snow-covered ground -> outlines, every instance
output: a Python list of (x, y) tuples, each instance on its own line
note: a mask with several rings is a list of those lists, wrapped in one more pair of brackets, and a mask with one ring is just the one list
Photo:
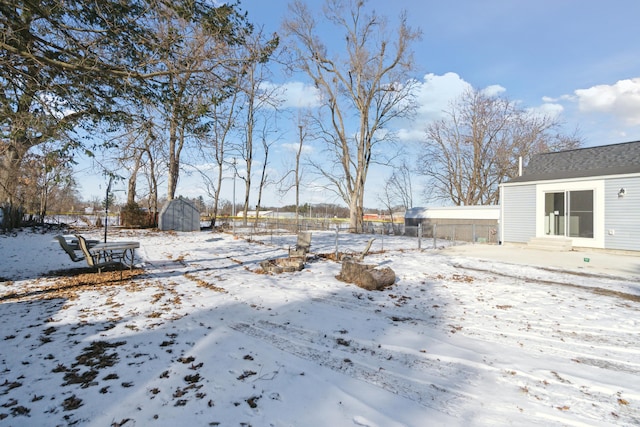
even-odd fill
[[(296, 236), (258, 236), (249, 241), (224, 234), (207, 232), (185, 233), (113, 230), (110, 240), (138, 240), (142, 247), (136, 252), (142, 270), (126, 271), (121, 282), (118, 273), (88, 274), (78, 269), (50, 235), (24, 231), (14, 236), (0, 235), (0, 425), (15, 426), (381, 426), (494, 426), (498, 425), (621, 426), (640, 425), (640, 291), (636, 279), (568, 272), (448, 255), (445, 251), (429, 249), (427, 240), (419, 251), (414, 238), (394, 237), (377, 238), (365, 262), (394, 269), (397, 283), (384, 291), (368, 291), (336, 279), (341, 264), (321, 257), (309, 260), (300, 273), (259, 274), (259, 261), (285, 256)], [(335, 233), (313, 233), (312, 253), (334, 253)], [(362, 250), (370, 236), (341, 234), (338, 250), (351, 253)], [(84, 235), (100, 239), (101, 229)], [(60, 274), (47, 273), (59, 269), (73, 269)]]

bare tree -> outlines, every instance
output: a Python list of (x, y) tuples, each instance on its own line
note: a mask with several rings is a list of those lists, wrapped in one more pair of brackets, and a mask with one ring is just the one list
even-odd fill
[(298, 124), (298, 140), (295, 157), (295, 162), (279, 181), (278, 184), (280, 194), (283, 195), (287, 194), (292, 188), (295, 190), (295, 206), (296, 228), (299, 228), (300, 191), (302, 183), (303, 176), (301, 168), (301, 157), (303, 150), (304, 142), (307, 137), (307, 124), (303, 119), (299, 119)]
[[(14, 203), (15, 184), (20, 176), (21, 163), (29, 151), (41, 144), (49, 142), (62, 142), (59, 152), (64, 155), (79, 148), (85, 148), (81, 138), (72, 139), (70, 130), (82, 127), (95, 133), (98, 123), (108, 122), (111, 126), (125, 118), (120, 112), (121, 105), (146, 89), (147, 80), (167, 73), (156, 67), (154, 25), (150, 25), (150, 12), (160, 5), (153, 0), (125, 2), (117, 0), (103, 0), (100, 5), (88, 0), (80, 0), (72, 3), (61, 0), (53, 0), (45, 5), (25, 0), (2, 1), (0, 9), (0, 49), (3, 53), (0, 57), (0, 120), (3, 131), (0, 141), (0, 202), (11, 207)], [(169, 6), (183, 9), (184, 4), (178, 0)]]
[(76, 182), (73, 178), (71, 166), (72, 160), (70, 156), (62, 156), (53, 148), (55, 144), (44, 143), (39, 145), (36, 151), (28, 153), (22, 161), (21, 174), (16, 186), (17, 190), (16, 195), (21, 204), (31, 212), (35, 212), (39, 222), (44, 224), (45, 218), (49, 211), (50, 207), (60, 209), (62, 205), (62, 199), (70, 200), (63, 193), (75, 193)]
[(255, 153), (254, 140), (254, 134), (259, 125), (261, 120), (263, 124), (268, 123), (268, 115), (267, 110), (272, 110), (276, 107), (277, 101), (274, 96), (275, 89), (269, 89), (264, 84), (270, 72), (268, 61), (278, 46), (280, 40), (276, 34), (270, 39), (266, 38), (261, 30), (255, 34), (246, 36), (244, 48), (240, 53), (241, 65), (237, 76), (238, 82), (238, 89), (243, 92), (245, 99), (244, 105), (245, 109), (245, 114), (242, 146), (239, 147), (240, 156), (245, 162), (246, 174), (242, 179), (245, 184), (245, 192), (243, 208), (243, 222), (246, 226), (251, 190), (253, 161)]
[(227, 79), (226, 67), (236, 61), (232, 54), (236, 45), (242, 44), (251, 31), (251, 27), (233, 6), (221, 5), (210, 10), (205, 23), (195, 22), (185, 18), (183, 13), (173, 13), (171, 9), (160, 10), (158, 17), (158, 38), (162, 41), (161, 60), (165, 68), (170, 71), (164, 79), (159, 81), (158, 98), (162, 100), (159, 109), (167, 129), (168, 145), (167, 150), (168, 178), (167, 199), (172, 200), (175, 196), (180, 170), (182, 154), (186, 144), (206, 137), (206, 128), (201, 123), (211, 105), (218, 102), (218, 97), (208, 95), (213, 92), (218, 94), (220, 87), (232, 86), (236, 83)]
[[(307, 74), (322, 94), (322, 111), (327, 113), (326, 122), (320, 114), (316, 118), (332, 164), (328, 166), (314, 161), (318, 172), (331, 183), (331, 189), (349, 206), (351, 230), (357, 232), (362, 231), (364, 193), (367, 176), (371, 162), (381, 161), (380, 151), (376, 151), (377, 145), (393, 141), (393, 135), (386, 127), (392, 119), (406, 115), (412, 111), (411, 93), (412, 81), (408, 76), (413, 67), (413, 59), (409, 45), (421, 35), (407, 25), (406, 13), (401, 14), (398, 26), (391, 29), (385, 17), (365, 13), (365, 0), (326, 0), (322, 16), (324, 21), (336, 27), (336, 34), (341, 33), (344, 44), (339, 52), (346, 52), (346, 57), (331, 55), (319, 36), (315, 16), (302, 1), (298, 0), (289, 5), (290, 16), (284, 22), (284, 27), (291, 39), (292, 67)], [(355, 123), (350, 121), (353, 112)]]
[[(130, 147), (129, 161), (134, 163), (129, 165), (130, 173), (127, 200), (129, 202), (133, 200), (140, 204), (144, 201), (149, 212), (156, 218), (159, 211), (159, 204), (158, 195), (161, 178), (166, 171), (158, 160), (163, 157), (162, 151), (165, 141), (160, 129), (157, 128), (152, 120), (148, 118), (149, 114), (140, 117), (139, 127), (134, 141)], [(140, 188), (139, 183), (143, 179), (147, 186)]]
[(300, 160), (304, 142), (304, 137), (303, 126), (299, 124), (299, 143), (298, 148), (296, 152), (295, 165), (295, 179), (294, 183), (295, 187), (295, 198), (296, 208), (295, 212), (296, 220), (296, 229), (299, 229), (299, 217), (300, 195), (300, 191), (302, 176), (300, 168)]
[[(126, 200), (123, 212), (123, 220), (128, 221), (133, 221), (138, 225), (155, 225), (158, 209), (158, 189), (159, 171), (155, 160), (164, 157), (157, 153), (164, 148), (162, 146), (165, 141), (162, 130), (158, 128), (154, 120), (157, 116), (154, 103), (147, 99), (141, 99), (138, 105), (129, 107), (128, 120), (119, 127), (116, 134), (109, 140), (104, 141), (106, 146), (99, 161), (94, 158), (94, 162), (101, 169), (105, 171), (117, 171), (126, 182)], [(149, 213), (143, 212), (141, 208), (145, 203)]]
[(389, 180), (389, 185), (393, 192), (397, 201), (396, 205), (403, 207), (405, 209), (413, 208), (413, 195), (412, 172), (410, 167), (406, 160), (403, 160), (394, 170)]
[[(194, 87), (183, 84), (193, 76), (211, 72), (211, 62), (219, 59), (218, 52), (207, 51), (209, 63), (200, 68), (184, 53), (188, 52), (186, 41), (203, 40), (198, 34), (206, 34), (224, 45), (241, 41), (237, 34), (248, 28), (244, 15), (236, 13), (237, 3), (229, 2), (215, 7), (209, 2), (178, 0), (171, 2), (151, 0), (130, 1), (112, 0), (93, 1), (87, 0), (73, 1), (53, 0), (44, 4), (27, 0), (1, 1), (0, 6), (0, 51), (0, 128), (0, 202), (13, 209), (17, 181), (22, 161), (31, 149), (48, 141), (61, 141), (70, 134), (69, 130), (82, 126), (95, 130), (95, 122), (106, 122), (113, 126), (126, 119), (122, 106), (142, 96), (157, 95), (157, 100), (171, 106), (172, 124), (169, 141), (179, 147), (171, 152), (176, 154), (194, 122), (177, 119), (193, 118), (200, 111), (187, 106), (181, 111), (184, 91)], [(176, 169), (180, 159), (176, 156), (171, 165), (170, 189), (177, 180)], [(82, 146), (81, 138), (76, 138), (60, 147), (70, 151)], [(192, 43), (193, 53), (198, 46)], [(191, 117), (185, 111), (195, 112)]]
[(393, 171), (391, 175), (383, 187), (381, 193), (378, 194), (378, 199), (389, 213), (392, 223), (393, 221), (393, 213), (395, 209), (402, 208), (406, 210), (413, 207), (413, 191), (410, 166), (403, 160)]
[(245, 78), (246, 113), (244, 127), (244, 137), (243, 144), (239, 147), (242, 159), (244, 160), (246, 172), (245, 176), (241, 177), (245, 184), (245, 188), (243, 208), (243, 225), (247, 226), (247, 218), (251, 188), (252, 172), (254, 152), (253, 139), (253, 135), (256, 124), (256, 110), (259, 110), (258, 101), (259, 97), (257, 92), (259, 87), (257, 72), (256, 67), (250, 66), (247, 71)]
[(206, 164), (215, 165), (216, 170), (216, 174), (213, 178), (205, 171), (199, 171), (205, 183), (208, 195), (213, 198), (213, 209), (211, 223), (211, 228), (215, 227), (221, 203), (220, 197), (226, 160), (225, 157), (228, 140), (237, 125), (238, 114), (240, 99), (240, 92), (234, 89), (229, 96), (222, 94), (219, 95), (219, 101), (215, 102), (211, 105), (207, 114), (209, 131), (209, 137), (201, 145), (202, 156)]
[(269, 182), (267, 171), (269, 155), (269, 150), (273, 142), (269, 143), (264, 136), (262, 139), (262, 145), (264, 154), (261, 172), (261, 175), (259, 183), (257, 201), (256, 208), (255, 225), (256, 227), (258, 223), (258, 219), (260, 211), (263, 191), (266, 186)]
[[(243, 45), (237, 46), (225, 67), (225, 79), (233, 84), (219, 88), (211, 88), (212, 98), (204, 118), (209, 121), (203, 126), (209, 136), (201, 147), (205, 156), (211, 156), (218, 169), (217, 179), (214, 180), (203, 174), (209, 193), (214, 199), (214, 222), (222, 183), (224, 163), (229, 164), (224, 154), (230, 151), (242, 158), (247, 173), (238, 176), (245, 184), (245, 194), (243, 207), (244, 213), (243, 217), (246, 225), (251, 189), (255, 151), (254, 144), (254, 135), (258, 126), (262, 125), (262, 136), (264, 152), (264, 160), (262, 176), (259, 185), (259, 204), (265, 182), (269, 143), (266, 139), (271, 124), (267, 111), (273, 111), (276, 103), (273, 93), (274, 89), (267, 89), (264, 83), (269, 73), (268, 62), (278, 46), (279, 40), (277, 34), (268, 39), (261, 31), (254, 33), (244, 33)], [(238, 135), (240, 142), (233, 144), (228, 144), (231, 135)], [(237, 170), (234, 156), (233, 167), (235, 177)]]
[(469, 90), (451, 105), (444, 118), (428, 125), (417, 165), (418, 172), (427, 177), (428, 187), (432, 187), (437, 198), (450, 201), (455, 205), (490, 205), (499, 203), (499, 184), (518, 175), (518, 160), (521, 156), (526, 163), (534, 153), (574, 148), (581, 145), (580, 139), (575, 136), (567, 136), (556, 133), (560, 123), (556, 118), (522, 109), (516, 103), (505, 98), (490, 96), (478, 90)]

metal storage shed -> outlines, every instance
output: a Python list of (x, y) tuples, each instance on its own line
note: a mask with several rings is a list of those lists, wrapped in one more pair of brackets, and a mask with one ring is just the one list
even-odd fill
[(177, 198), (166, 202), (162, 208), (159, 215), (159, 229), (164, 231), (168, 230), (181, 231), (200, 231), (200, 213), (194, 205), (185, 199)]

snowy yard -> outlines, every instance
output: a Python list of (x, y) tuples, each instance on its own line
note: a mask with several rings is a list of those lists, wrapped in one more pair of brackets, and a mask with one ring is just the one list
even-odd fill
[[(310, 260), (302, 271), (275, 275), (258, 273), (260, 260), (286, 256), (288, 247), (295, 244), (295, 236), (265, 236), (257, 243), (209, 232), (181, 233), (113, 230), (109, 240), (139, 240), (137, 256), (142, 268), (126, 273), (120, 283), (119, 273), (87, 274), (62, 251), (51, 235), (24, 231), (15, 236), (0, 235), (0, 425), (15, 426), (382, 426), (549, 426), (640, 426), (640, 286), (630, 279), (566, 272), (453, 256), (430, 248), (428, 239), (418, 251), (415, 239), (400, 237), (376, 239), (365, 262), (392, 268), (398, 277), (394, 286), (383, 291), (367, 291), (336, 279), (341, 264), (321, 257)], [(311, 252), (317, 254), (335, 252), (335, 233), (313, 233)], [(340, 235), (340, 251), (362, 251), (370, 236)], [(85, 236), (100, 239), (101, 229)], [(60, 274), (48, 273), (60, 269), (74, 269)]]

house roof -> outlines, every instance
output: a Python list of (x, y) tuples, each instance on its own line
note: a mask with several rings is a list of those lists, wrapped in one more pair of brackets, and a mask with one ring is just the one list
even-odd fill
[(523, 171), (523, 175), (510, 180), (509, 183), (517, 183), (534, 181), (566, 179), (598, 176), (640, 173), (640, 141), (631, 142), (546, 153), (534, 155)]

